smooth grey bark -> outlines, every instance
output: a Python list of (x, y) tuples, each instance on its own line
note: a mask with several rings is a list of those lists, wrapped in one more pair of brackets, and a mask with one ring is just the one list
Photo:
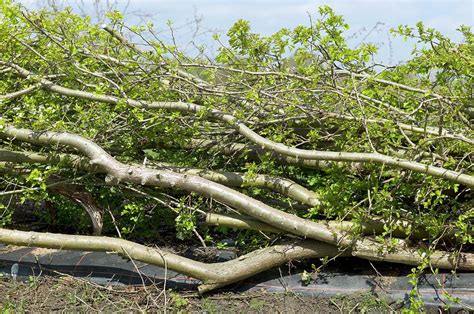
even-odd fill
[(266, 189), (279, 193), (301, 203), (312, 207), (316, 207), (321, 205), (319, 197), (315, 192), (311, 191), (289, 179), (261, 174), (254, 174), (250, 176), (243, 173), (223, 171), (216, 171), (203, 169), (193, 168), (178, 167), (161, 163), (154, 163), (151, 165), (170, 170), (175, 172), (199, 176), (208, 180), (222, 184), (229, 187), (254, 187)]
[[(228, 143), (230, 144), (220, 143), (215, 141), (202, 139), (191, 139), (189, 142), (184, 144), (184, 148), (190, 148), (197, 149), (208, 148), (222, 152), (227, 155), (242, 154), (247, 156), (252, 159), (258, 160), (259, 156), (265, 154), (265, 150), (255, 145), (240, 143)], [(301, 167), (318, 169), (326, 171), (330, 169), (333, 164), (338, 163), (332, 161), (316, 160), (300, 158), (296, 158), (289, 156), (282, 156), (282, 155), (273, 153), (272, 157), (285, 164), (302, 166)], [(358, 168), (358, 163), (351, 163), (352, 168)]]
[[(297, 160), (301, 158), (305, 159), (316, 160), (351, 162), (369, 162), (386, 165), (429, 175), (445, 179), (465, 185), (474, 189), (474, 176), (469, 175), (459, 172), (404, 159), (396, 158), (378, 153), (337, 152), (331, 151), (306, 150), (288, 146), (281, 143), (275, 142), (263, 137), (255, 132), (232, 115), (224, 113), (215, 109), (209, 109), (199, 105), (179, 101), (175, 102), (154, 102), (140, 101), (132, 99), (123, 99), (109, 95), (101, 95), (89, 92), (85, 92), (64, 87), (58, 85), (53, 82), (43, 78), (37, 78), (36, 80), (41, 83), (43, 88), (67, 96), (102, 102), (112, 104), (119, 104), (120, 101), (137, 108), (172, 110), (190, 113), (204, 112), (214, 119), (220, 120), (232, 127), (248, 140), (265, 150), (279, 154), (283, 156), (293, 157)], [(8, 62), (0, 61), (0, 65), (8, 66), (12, 68), (21, 76), (34, 78), (31, 72), (15, 64)]]
[[(194, 168), (179, 167), (163, 163), (149, 162), (148, 165), (154, 168), (159, 168), (180, 173), (195, 175), (224, 185), (230, 187), (255, 187), (267, 189), (276, 192), (300, 202), (306, 205), (315, 207), (320, 205), (319, 196), (315, 193), (296, 183), (286, 178), (259, 174), (248, 177), (244, 173), (221, 171), (217, 171)], [(71, 154), (58, 154), (57, 156), (51, 157), (33, 152), (19, 152), (0, 149), (0, 161), (9, 162), (18, 162), (39, 163), (58, 164), (60, 163), (67, 164), (75, 168), (79, 168), (89, 171), (93, 170), (88, 163), (91, 161), (86, 158)]]
[[(262, 222), (252, 217), (241, 215), (208, 213), (206, 216), (206, 224), (214, 226), (223, 226), (233, 228), (245, 229), (276, 233), (285, 233), (284, 231)], [(323, 224), (332, 229), (358, 234), (359, 233), (366, 235), (377, 235), (381, 234), (385, 231), (384, 227), (387, 223), (386, 221), (373, 219), (361, 222), (343, 221), (317, 221), (318, 223)], [(410, 236), (417, 239), (427, 238), (428, 235), (426, 231), (422, 230), (414, 230), (412, 235), (410, 232), (409, 224), (402, 221), (395, 223), (395, 227), (391, 234), (396, 237), (403, 238)]]
[[(350, 255), (350, 250), (340, 251), (332, 245), (308, 240), (301, 242), (277, 245), (257, 250), (227, 262), (210, 264), (199, 262), (152, 247), (148, 247), (122, 239), (88, 236), (30, 232), (2, 229), (0, 227), (0, 243), (23, 246), (31, 246), (60, 249), (113, 252), (127, 258), (163, 267), (192, 277), (203, 281), (198, 289), (201, 294), (212, 290), (241, 280), (289, 261), (323, 257), (346, 256)], [(397, 248), (396, 253), (387, 253), (391, 258), (395, 255), (402, 256), (406, 259), (406, 264), (414, 265), (420, 261), (413, 251), (402, 248)], [(452, 264), (451, 258), (456, 259), (443, 252), (436, 251), (431, 254), (432, 267), (447, 263)], [(466, 266), (469, 262), (472, 268), (474, 260), (466, 261), (465, 254), (457, 255), (458, 265)], [(364, 251), (369, 254), (368, 259), (376, 260), (369, 247)]]
[[(350, 249), (352, 255), (369, 259), (389, 261), (399, 263), (414, 265), (421, 263), (425, 258), (418, 253), (417, 247), (411, 248), (402, 240), (397, 240), (393, 248), (366, 237), (354, 238), (348, 233), (333, 229), (323, 224), (313, 222), (278, 210), (232, 189), (197, 176), (177, 173), (169, 171), (151, 169), (141, 166), (136, 166), (123, 164), (116, 160), (95, 143), (80, 136), (68, 133), (48, 132), (36, 132), (26, 129), (21, 129), (10, 126), (6, 126), (0, 133), (0, 135), (22, 141), (43, 145), (63, 145), (76, 149), (90, 158), (90, 162), (98, 171), (106, 173), (108, 182), (115, 184), (123, 182), (169, 188), (178, 188), (191, 192), (195, 192), (207, 197), (213, 198), (236, 209), (242, 213), (249, 215), (286, 232), (334, 245), (341, 249)], [(456, 268), (474, 270), (474, 254), (468, 253), (461, 253), (454, 257), (450, 252), (437, 251), (431, 255), (430, 261), (434, 267), (452, 269)]]
[(201, 294), (212, 290), (244, 279), (292, 260), (298, 260), (312, 258), (332, 257), (338, 255), (348, 255), (338, 251), (336, 247), (315, 241), (306, 241), (277, 245), (257, 250), (227, 262), (207, 264), (164, 251), (156, 247), (149, 247), (122, 239), (106, 237), (71, 235), (51, 233), (28, 232), (15, 230), (0, 229), (0, 243), (22, 246), (30, 246), (66, 250), (78, 250), (112, 252), (125, 258), (140, 261), (175, 271), (192, 277), (202, 281), (202, 285), (197, 288)]

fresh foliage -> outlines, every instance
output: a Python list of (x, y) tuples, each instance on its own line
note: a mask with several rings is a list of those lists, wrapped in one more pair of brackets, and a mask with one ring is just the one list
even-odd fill
[[(0, 4), (0, 133), (10, 127), (75, 134), (92, 141), (122, 163), (181, 173), (195, 169), (188, 176), (199, 176), (230, 187), (280, 210), (313, 221), (352, 222), (351, 236), (373, 235), (377, 242), (396, 252), (399, 238), (406, 239), (419, 249), (469, 252), (473, 248), (474, 212), (472, 187), (474, 134), (473, 130), (474, 38), (470, 27), (460, 26), (463, 41), (457, 43), (420, 22), (415, 27), (403, 26), (393, 30), (394, 35), (417, 40), (411, 60), (396, 66), (385, 66), (372, 61), (378, 48), (370, 43), (351, 48), (344, 37), (350, 26), (328, 6), (319, 7), (319, 17), (309, 24), (281, 30), (267, 37), (254, 33), (248, 21), (239, 20), (227, 32), (228, 45), (218, 36), (213, 37), (222, 45), (214, 59), (205, 57), (189, 58), (178, 47), (164, 42), (155, 34), (151, 25), (127, 26), (119, 12), (109, 12), (109, 25), (105, 29), (75, 14), (69, 9), (62, 11), (27, 11), (18, 4), (3, 0)], [(163, 188), (122, 182), (91, 168), (72, 166), (71, 155), (84, 155), (82, 150), (62, 144), (44, 145), (32, 140), (20, 140), (5, 131), (0, 146), (0, 167), (3, 204), (0, 208), (1, 224), (10, 224), (13, 204), (45, 200), (53, 210), (57, 225), (71, 224), (71, 214), (86, 217), (77, 198), (60, 196), (53, 187), (65, 182), (87, 194), (101, 211), (105, 233), (131, 238), (145, 237), (151, 240), (172, 225), (179, 240), (194, 238), (209, 245), (217, 234), (226, 235), (227, 228), (204, 229), (199, 222), (206, 213), (232, 214), (233, 203), (218, 202), (197, 187), (190, 193), (172, 184)], [(233, 234), (249, 250), (267, 241), (257, 231)], [(245, 127), (268, 140), (304, 150), (301, 156), (291, 152), (287, 154), (247, 133)], [(278, 189), (284, 180), (292, 180), (305, 190), (305, 196), (298, 198), (287, 189)], [(42, 155), (45, 159), (9, 159), (7, 152), (19, 152)], [(310, 157), (329, 151), (343, 154), (331, 157)], [(88, 232), (81, 223), (69, 227), (76, 232)], [(418, 272), (430, 264), (424, 261), (412, 275), (414, 283)]]

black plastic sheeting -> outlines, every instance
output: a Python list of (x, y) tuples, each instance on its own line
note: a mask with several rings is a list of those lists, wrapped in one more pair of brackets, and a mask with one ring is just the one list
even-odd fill
[[(14, 277), (22, 281), (30, 276), (67, 274), (78, 277), (85, 278), (96, 283), (104, 285), (136, 285), (151, 284), (164, 285), (166, 276), (166, 288), (181, 290), (195, 290), (200, 282), (175, 272), (151, 265), (136, 261), (132, 262), (119, 256), (102, 252), (61, 251), (30, 248), (18, 248), (6, 247), (0, 244), (0, 275)], [(268, 271), (226, 288), (234, 292), (257, 291), (265, 290), (269, 292), (293, 292), (316, 297), (330, 297), (340, 295), (350, 295), (373, 292), (379, 296), (392, 301), (408, 300), (410, 291), (412, 287), (405, 275), (383, 276), (378, 276), (374, 270), (370, 268), (364, 270), (344, 266), (344, 272), (338, 271), (324, 271), (318, 274), (317, 279), (306, 285), (301, 280), (301, 273), (294, 269), (290, 272), (287, 266)], [(474, 273), (459, 273), (455, 275), (448, 272), (436, 275), (430, 274), (422, 277), (418, 285), (418, 290), (427, 307), (443, 307), (448, 303), (453, 310), (461, 309), (474, 310)], [(458, 299), (458, 303), (451, 303), (446, 296), (446, 292)], [(223, 251), (216, 253), (222, 258), (231, 256), (228, 252)]]

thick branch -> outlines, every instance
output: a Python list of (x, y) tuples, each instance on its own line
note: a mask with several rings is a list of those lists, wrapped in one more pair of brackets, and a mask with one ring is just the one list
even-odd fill
[[(214, 226), (223, 226), (233, 228), (253, 230), (277, 233), (284, 233), (284, 231), (262, 222), (252, 217), (242, 215), (238, 215), (209, 213), (206, 216), (206, 224)], [(380, 219), (371, 219), (362, 222), (340, 221), (318, 221), (318, 223), (328, 226), (328, 228), (352, 233), (361, 233), (365, 235), (379, 235), (386, 231), (384, 227), (387, 222)], [(418, 239), (425, 238), (429, 235), (424, 230), (413, 230), (413, 234), (410, 234), (409, 224), (402, 221), (400, 221), (395, 224), (392, 234), (393, 236), (403, 238), (411, 235)]]
[(177, 167), (175, 166), (158, 163), (157, 166), (166, 169), (181, 173), (200, 176), (214, 182), (222, 184), (229, 187), (253, 187), (267, 189), (281, 194), (309, 206), (315, 207), (320, 205), (319, 197), (315, 192), (311, 191), (300, 185), (288, 179), (282, 177), (278, 177), (261, 174), (256, 174), (249, 176), (243, 173), (223, 171), (217, 171), (202, 169)]
[[(107, 103), (112, 104), (118, 104), (121, 100), (134, 107), (149, 109), (158, 109), (173, 110), (191, 113), (196, 113), (200, 111), (204, 111), (212, 117), (228, 124), (238, 131), (240, 134), (263, 149), (285, 156), (292, 157), (297, 159), (326, 160), (350, 162), (371, 162), (408, 170), (450, 180), (470, 187), (474, 187), (474, 177), (466, 174), (413, 161), (392, 157), (377, 153), (338, 152), (330, 151), (306, 150), (288, 146), (281, 143), (277, 143), (261, 136), (252, 130), (232, 115), (227, 114), (215, 109), (210, 109), (196, 104), (181, 102), (153, 102), (139, 101), (131, 99), (121, 99), (117, 97), (108, 95), (102, 95), (75, 90), (60, 86), (46, 79), (38, 78), (37, 80), (42, 84), (44, 88), (63, 95)], [(18, 72), (21, 76), (26, 77), (32, 76), (30, 72), (14, 64), (8, 62), (0, 61), (0, 65), (10, 66)]]
[[(244, 173), (217, 171), (193, 168), (178, 167), (171, 165), (160, 163), (152, 163), (151, 166), (186, 174), (196, 175), (217, 183), (230, 187), (255, 187), (267, 189), (281, 194), (307, 205), (315, 207), (320, 205), (319, 196), (315, 193), (296, 183), (286, 178), (272, 176), (259, 174), (248, 177)], [(51, 157), (33, 152), (23, 152), (11, 151), (0, 149), (0, 161), (17, 163), (21, 162), (51, 164), (61, 164), (89, 171), (93, 170), (90, 165), (90, 160), (73, 154), (61, 154)]]
[(176, 255), (172, 253), (163, 251), (158, 248), (147, 247), (142, 245), (121, 239), (106, 237), (100, 237), (18, 231), (14, 230), (0, 229), (0, 243), (23, 246), (31, 246), (60, 249), (112, 252), (124, 257), (162, 267), (193, 277), (204, 282), (199, 288), (200, 294), (244, 279), (292, 260), (298, 260), (312, 258), (332, 257), (341, 254), (334, 246), (314, 241), (304, 241), (300, 243), (277, 245), (255, 251), (231, 261), (221, 263), (207, 264)]
[[(196, 261), (154, 248), (148, 247), (125, 240), (106, 237), (99, 237), (31, 232), (18, 231), (14, 230), (0, 229), (0, 243), (24, 246), (32, 246), (61, 249), (96, 251), (113, 252), (127, 258), (163, 267), (201, 280), (203, 284), (198, 288), (200, 293), (204, 293), (244, 279), (292, 260), (299, 260), (311, 258), (332, 257), (339, 255), (347, 256), (349, 252), (339, 252), (334, 246), (314, 241), (304, 241), (300, 243), (277, 245), (255, 251), (230, 261), (221, 263), (207, 264)], [(403, 258), (406, 264), (417, 264), (422, 259), (416, 251), (404, 248), (397, 248), (395, 253), (386, 253), (392, 260), (395, 256), (399, 259)], [(431, 256), (431, 260), (434, 267), (440, 265), (453, 264), (451, 257), (442, 252), (434, 251)], [(463, 266), (470, 265), (472, 270), (474, 261), (469, 254), (459, 254), (457, 263)], [(377, 259), (372, 252), (372, 248), (366, 248), (362, 251), (369, 254), (368, 259)]]
[[(400, 239), (397, 245), (397, 254), (387, 250), (386, 245), (367, 238), (353, 239), (350, 234), (332, 229), (323, 224), (312, 222), (296, 216), (275, 209), (246, 195), (224, 186), (197, 176), (122, 164), (116, 160), (95, 143), (76, 135), (68, 133), (46, 132), (39, 132), (7, 126), (0, 134), (22, 141), (43, 145), (65, 145), (78, 150), (90, 158), (92, 164), (99, 171), (106, 173), (109, 183), (126, 182), (168, 188), (180, 188), (189, 192), (195, 192), (207, 197), (212, 198), (235, 208), (241, 212), (256, 218), (286, 232), (343, 247), (350, 247), (353, 255), (371, 259), (384, 260), (401, 263), (419, 264), (424, 258), (419, 256), (416, 249), (407, 247)], [(462, 259), (453, 259), (448, 252), (437, 252), (432, 260), (434, 267), (447, 268), (474, 269), (474, 254), (462, 253)], [(400, 249), (404, 253), (399, 255)]]
[(46, 155), (37, 153), (35, 152), (13, 151), (2, 149), (0, 149), (0, 161), (11, 163), (35, 163), (56, 165), (61, 164), (66, 167), (69, 167), (81, 169), (92, 172), (96, 170), (95, 167), (90, 164), (90, 159), (71, 154), (50, 154)]
[(0, 229), (0, 243), (25, 246), (32, 246), (61, 249), (113, 252), (125, 257), (130, 257), (136, 260), (171, 269), (179, 272), (202, 280), (214, 277), (211, 270), (203, 263), (197, 262), (177, 255), (152, 248), (121, 239), (102, 237), (74, 235), (43, 233), (18, 231), (14, 230)]

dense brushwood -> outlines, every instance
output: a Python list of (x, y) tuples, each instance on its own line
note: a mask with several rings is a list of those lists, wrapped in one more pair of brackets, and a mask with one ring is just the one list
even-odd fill
[[(460, 26), (463, 42), (457, 43), (419, 22), (415, 28), (402, 26), (392, 32), (419, 42), (410, 60), (393, 67), (374, 62), (378, 47), (364, 43), (352, 49), (343, 37), (349, 26), (328, 7), (319, 7), (319, 16), (311, 25), (282, 30), (268, 37), (253, 33), (247, 21), (239, 20), (228, 32), (228, 45), (216, 36), (221, 45), (215, 57), (189, 56), (156, 35), (151, 24), (127, 27), (119, 11), (108, 13), (108, 25), (96, 25), (70, 11), (27, 11), (15, 3), (1, 1), (0, 26), (0, 174), (0, 243), (63, 249), (106, 251), (168, 268), (202, 280), (201, 293), (227, 285), (292, 260), (350, 256), (419, 266), (416, 271), (426, 268), (474, 270), (473, 238), (474, 230), (473, 176), (474, 120), (473, 94), (474, 36), (468, 27)], [(247, 249), (246, 255), (225, 263), (207, 264), (126, 240), (141, 237), (153, 242), (167, 225), (173, 228), (176, 238), (212, 246), (223, 236), (234, 236), (238, 247)], [(37, 219), (59, 233), (17, 231), (12, 215), (18, 204), (26, 202), (46, 203), (50, 211), (35, 213)]]

